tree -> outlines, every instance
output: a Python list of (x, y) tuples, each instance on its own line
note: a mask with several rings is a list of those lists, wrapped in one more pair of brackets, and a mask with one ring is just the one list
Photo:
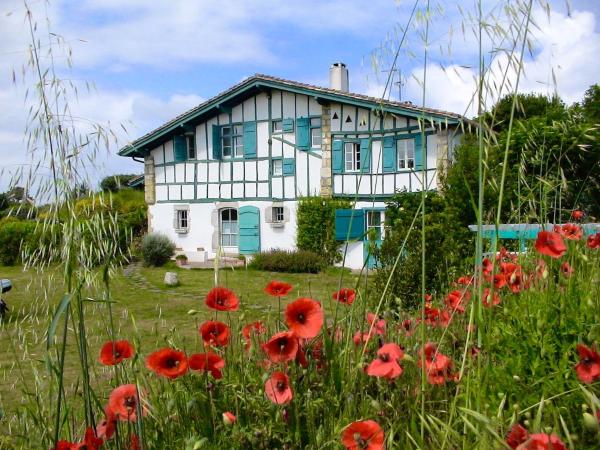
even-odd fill
[(116, 174), (114, 175), (108, 176), (102, 179), (100, 185), (101, 190), (104, 191), (116, 192), (125, 187), (129, 181), (138, 176), (134, 174)]

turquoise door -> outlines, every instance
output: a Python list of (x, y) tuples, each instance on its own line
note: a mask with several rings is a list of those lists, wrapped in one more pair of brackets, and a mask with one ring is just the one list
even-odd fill
[(253, 206), (244, 206), (239, 208), (239, 254), (252, 254), (260, 251), (260, 213), (258, 208)]

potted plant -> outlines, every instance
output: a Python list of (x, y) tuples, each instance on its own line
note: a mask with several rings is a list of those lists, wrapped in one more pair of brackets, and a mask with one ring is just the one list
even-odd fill
[(179, 266), (187, 265), (188, 261), (188, 259), (186, 255), (184, 254), (179, 254), (175, 257), (176, 263)]

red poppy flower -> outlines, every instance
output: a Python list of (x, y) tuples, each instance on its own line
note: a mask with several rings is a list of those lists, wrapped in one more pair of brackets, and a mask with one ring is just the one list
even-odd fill
[(252, 340), (251, 336), (253, 332), (256, 335), (261, 335), (265, 333), (266, 329), (262, 321), (257, 321), (246, 325), (242, 329), (242, 335), (245, 341), (246, 341), (244, 349), (249, 350), (252, 344)]
[(493, 262), (487, 257), (483, 259), (482, 266), (482, 271), (486, 279), (492, 274), (493, 270)]
[(569, 240), (580, 240), (583, 236), (583, 229), (577, 224), (568, 223), (563, 225), (560, 234)]
[(565, 261), (561, 264), (560, 268), (561, 272), (565, 278), (570, 278), (573, 273), (574, 273), (575, 269), (566, 261)]
[(369, 364), (366, 371), (369, 376), (383, 377), (389, 379), (394, 379), (402, 374), (403, 370), (399, 363), (399, 361), (403, 358), (404, 354), (401, 348), (396, 343), (389, 343), (383, 345), (377, 352), (378, 357)]
[(518, 450), (567, 450), (567, 448), (563, 442), (554, 434), (536, 433), (538, 434), (532, 434), (528, 436), (527, 440), (516, 448)]
[(98, 450), (102, 445), (104, 441), (101, 438), (97, 437), (94, 428), (88, 427), (85, 434), (84, 440), (78, 444), (76, 444), (71, 448), (74, 450)]
[(464, 313), (466, 304), (470, 298), (470, 291), (464, 291), (454, 290), (448, 294), (445, 300), (445, 304), (454, 311), (460, 313)]
[(529, 435), (528, 431), (520, 424), (517, 423), (512, 426), (507, 435), (506, 441), (510, 448), (514, 450), (520, 445), (526, 441)]
[(369, 326), (369, 330), (372, 329), (375, 334), (381, 335), (385, 334), (386, 328), (386, 323), (384, 319), (381, 319), (373, 313), (369, 312), (366, 317), (367, 318), (367, 322)]
[[(436, 344), (430, 343), (426, 343), (424, 350), (420, 350), (420, 354), (425, 353), (425, 366), (428, 382), (431, 384), (444, 384), (447, 380), (456, 378), (450, 372), (452, 366), (452, 362), (450, 358), (438, 352)], [(419, 367), (423, 367), (421, 357), (418, 362)]]
[(146, 359), (146, 367), (161, 376), (164, 376), (170, 379), (174, 379), (185, 374), (188, 369), (188, 362), (185, 353), (169, 348), (164, 348), (150, 354)]
[(134, 354), (134, 348), (127, 340), (119, 340), (117, 341), (108, 341), (102, 346), (99, 359), (102, 364), (107, 365), (114, 365), (118, 364), (124, 360), (131, 358)]
[(266, 382), (264, 387), (266, 395), (270, 401), (276, 404), (285, 404), (291, 401), (293, 397), (293, 393), (289, 384), (289, 377), (282, 372), (276, 370)]
[(298, 351), (299, 345), (297, 338), (293, 332), (281, 332), (272, 336), (262, 347), (267, 354), (271, 362), (285, 362), (294, 360)]
[(205, 303), (209, 308), (221, 311), (235, 311), (239, 309), (239, 300), (232, 290), (222, 287), (215, 287), (206, 295)]
[(107, 409), (112, 416), (122, 421), (128, 421), (135, 422), (137, 418), (138, 409), (141, 409), (143, 417), (147, 414), (147, 408), (143, 406), (143, 399), (141, 402), (138, 396), (138, 392), (135, 384), (126, 384), (118, 387), (113, 390), (109, 397)]
[(111, 410), (107, 408), (105, 412), (105, 417), (102, 421), (97, 424), (96, 429), (96, 435), (101, 438), (106, 439), (111, 439), (115, 432), (117, 418)]
[(64, 440), (59, 440), (53, 450), (73, 450), (76, 444), (74, 444), (68, 441)]
[(200, 334), (205, 345), (212, 345), (218, 347), (224, 347), (228, 345), (231, 335), (230, 329), (225, 323), (218, 321), (205, 321), (200, 327)]
[(356, 293), (354, 289), (344, 288), (343, 288), (333, 294), (333, 299), (339, 301), (340, 303), (344, 303), (350, 305), (354, 302)]
[(324, 318), (323, 310), (318, 302), (309, 298), (300, 298), (287, 305), (285, 312), (286, 323), (290, 329), (297, 336), (301, 338), (313, 338), (318, 335), (323, 324)]
[(489, 288), (485, 288), (483, 292), (483, 306), (488, 307), (499, 305), (501, 300), (499, 294), (496, 292), (492, 292)]
[(559, 233), (555, 232), (545, 231), (539, 231), (535, 244), (537, 251), (542, 254), (549, 256), (553, 258), (558, 258), (565, 254), (567, 249), (562, 238)]
[(496, 255), (496, 261), (503, 262), (516, 261), (517, 257), (517, 255), (508, 251), (506, 248), (502, 247)]
[(274, 280), (269, 282), (264, 291), (268, 294), (275, 297), (282, 297), (288, 295), (292, 289), (292, 285), (284, 282)]
[(131, 434), (131, 436), (129, 446), (129, 450), (141, 450), (140, 440), (138, 435), (136, 434)]
[(378, 423), (372, 420), (366, 420), (364, 421), (357, 421), (352, 423), (345, 428), (341, 437), (342, 443), (347, 450), (384, 450), (384, 432)]
[(600, 233), (596, 233), (596, 234), (591, 235), (588, 237), (586, 245), (588, 247), (592, 249), (596, 249), (600, 248)]
[(600, 379), (600, 355), (592, 348), (590, 348), (583, 344), (577, 344), (577, 350), (579, 354), (580, 361), (575, 367), (578, 378), (583, 382), (589, 384), (599, 379)]
[(585, 212), (580, 210), (573, 210), (571, 214), (571, 217), (572, 219), (577, 221), (583, 219), (585, 216)]
[(222, 374), (221, 370), (225, 367), (225, 360), (215, 353), (213, 352), (194, 354), (189, 357), (189, 367), (193, 370), (210, 372), (215, 379), (222, 379)]
[(229, 412), (225, 412), (222, 414), (223, 422), (224, 424), (229, 426), (234, 424), (237, 420), (236, 416), (232, 413), (228, 411)]
[(469, 285), (473, 282), (474, 276), (470, 275), (465, 275), (467, 276), (463, 276), (459, 277), (456, 283), (458, 285), (468, 286)]

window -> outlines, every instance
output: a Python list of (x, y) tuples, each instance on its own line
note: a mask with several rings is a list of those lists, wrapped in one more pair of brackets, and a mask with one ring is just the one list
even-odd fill
[(189, 229), (189, 209), (185, 206), (175, 206), (174, 226), (176, 233), (187, 233)]
[(195, 159), (196, 157), (195, 136), (194, 134), (187, 136), (187, 141), (188, 159)]
[(241, 157), (244, 155), (243, 142), (243, 127), (240, 123), (236, 125), (228, 126), (224, 126), (221, 128), (222, 150), (222, 157)]
[(282, 176), (283, 174), (283, 163), (281, 159), (276, 159), (272, 160), (272, 175), (275, 176)]
[(366, 225), (367, 237), (371, 236), (375, 233), (375, 239), (380, 240), (383, 234), (383, 228), (382, 211), (366, 211)]
[(347, 142), (344, 146), (344, 151), (345, 171), (351, 172), (352, 171), (360, 171), (360, 143)]
[(281, 133), (283, 130), (283, 124), (282, 120), (273, 120), (272, 123), (272, 133)]
[(275, 223), (283, 223), (284, 221), (284, 208), (280, 206), (276, 206), (278, 207), (272, 207), (272, 222)]
[(321, 118), (310, 118), (310, 128), (311, 148), (321, 148)]
[(398, 169), (414, 169), (415, 139), (402, 139), (397, 141), (396, 145), (397, 151), (398, 165)]
[(220, 220), (221, 246), (226, 247), (237, 247), (238, 243), (238, 217), (236, 209), (228, 208), (220, 211)]

